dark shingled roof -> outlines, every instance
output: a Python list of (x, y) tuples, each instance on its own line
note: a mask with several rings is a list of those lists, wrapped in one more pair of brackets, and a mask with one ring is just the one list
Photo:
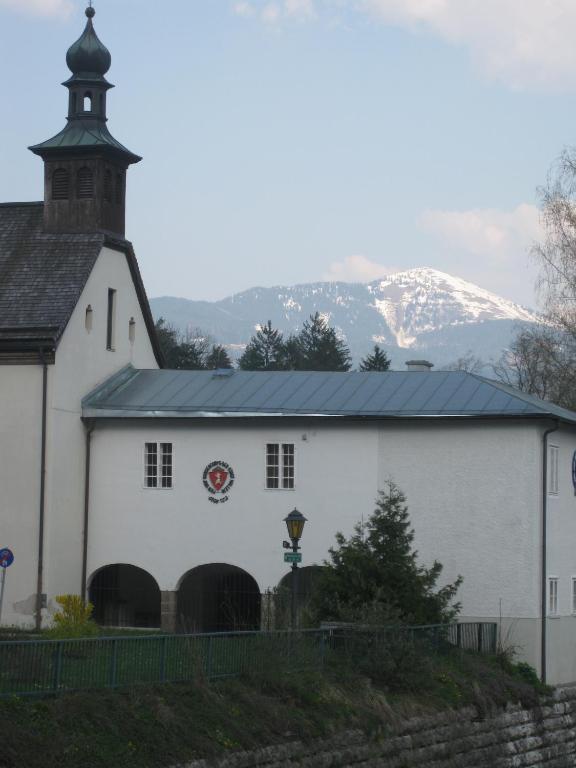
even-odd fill
[(137, 370), (129, 366), (118, 373), (83, 400), (84, 418), (199, 418), (314, 417), (386, 419), (428, 418), (549, 418), (576, 425), (576, 414), (492, 380), (463, 372), (393, 371), (385, 372), (274, 372)]
[(129, 242), (112, 238), (105, 233), (85, 234), (46, 234), (43, 230), (43, 203), (0, 203), (0, 350), (12, 352), (56, 347), (64, 331), (102, 249), (106, 246), (125, 252), (157, 359), (161, 364), (161, 354), (156, 339), (153, 320), (133, 249)]

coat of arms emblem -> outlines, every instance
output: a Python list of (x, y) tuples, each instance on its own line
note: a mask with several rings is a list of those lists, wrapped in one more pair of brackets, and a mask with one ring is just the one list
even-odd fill
[(203, 475), (203, 484), (210, 495), (208, 500), (214, 504), (223, 503), (229, 500), (228, 492), (234, 484), (235, 476), (233, 469), (228, 463), (221, 461), (213, 461), (205, 469)]

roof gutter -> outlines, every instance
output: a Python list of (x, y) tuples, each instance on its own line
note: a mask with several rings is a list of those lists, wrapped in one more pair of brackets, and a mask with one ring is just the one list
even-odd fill
[(559, 420), (557, 420), (554, 427), (549, 428), (543, 433), (542, 444), (542, 536), (541, 543), (542, 547), (541, 554), (541, 677), (542, 683), (546, 684), (547, 674), (547, 555), (547, 518), (548, 496), (547, 475), (548, 477), (548, 436), (559, 429)]

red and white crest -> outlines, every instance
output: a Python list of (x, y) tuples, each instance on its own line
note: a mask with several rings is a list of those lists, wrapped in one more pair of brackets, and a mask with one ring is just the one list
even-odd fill
[(222, 503), (228, 501), (228, 492), (232, 487), (234, 483), (235, 477), (234, 471), (230, 465), (223, 461), (213, 461), (205, 469), (203, 475), (203, 484), (210, 495), (208, 500), (216, 504)]
[(220, 466), (217, 466), (208, 473), (210, 483), (214, 489), (218, 492), (225, 486), (229, 478), (229, 474), (227, 470)]

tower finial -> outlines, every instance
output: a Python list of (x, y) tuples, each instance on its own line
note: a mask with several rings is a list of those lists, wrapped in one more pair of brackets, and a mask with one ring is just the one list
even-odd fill
[(95, 10), (92, 5), (92, 0), (89, 0), (89, 6), (86, 10), (86, 16), (90, 19), (92, 19), (95, 15)]

